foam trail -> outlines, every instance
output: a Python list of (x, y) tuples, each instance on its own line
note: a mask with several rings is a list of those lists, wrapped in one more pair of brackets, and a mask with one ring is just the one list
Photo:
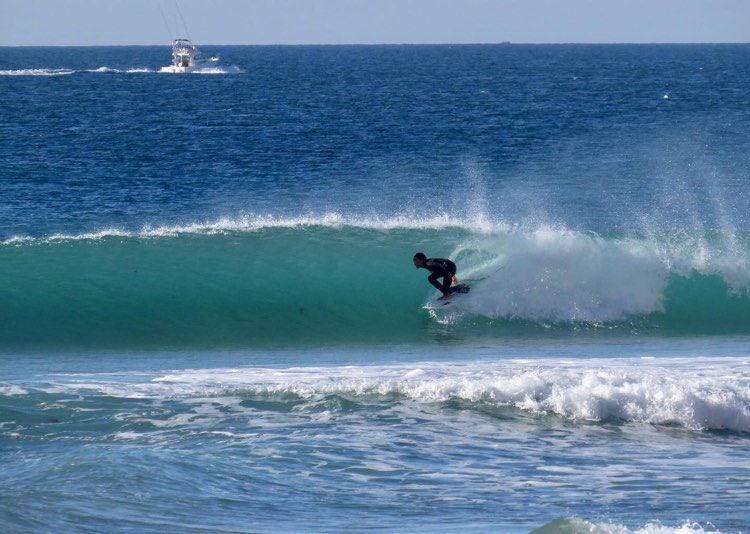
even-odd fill
[[(120, 69), (106, 66), (102, 66), (94, 69), (84, 69), (80, 70), (64, 68), (53, 69), (52, 68), (9, 69), (0, 70), (0, 76), (65, 76), (83, 73), (90, 74), (141, 74), (160, 73), (158, 69), (145, 67), (137, 68)], [(218, 75), (225, 74), (240, 74), (246, 72), (237, 66), (228, 66), (202, 69), (192, 72), (198, 74)]]
[(694, 522), (687, 522), (677, 527), (665, 526), (658, 522), (648, 523), (643, 527), (632, 530), (624, 526), (610, 523), (595, 523), (579, 518), (556, 519), (541, 528), (533, 530), (530, 534), (558, 534), (562, 533), (575, 534), (722, 534), (710, 525), (703, 526)]
[(76, 71), (68, 69), (52, 69), (44, 68), (42, 69), (22, 69), (0, 70), (0, 76), (64, 76), (74, 74)]

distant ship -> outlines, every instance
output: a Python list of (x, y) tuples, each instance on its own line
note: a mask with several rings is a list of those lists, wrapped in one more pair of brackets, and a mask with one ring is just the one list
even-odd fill
[(175, 39), (172, 44), (172, 65), (161, 67), (160, 72), (175, 73), (182, 73), (199, 72), (203, 70), (217, 67), (219, 62), (219, 57), (214, 57), (206, 58), (190, 40), (186, 39)]

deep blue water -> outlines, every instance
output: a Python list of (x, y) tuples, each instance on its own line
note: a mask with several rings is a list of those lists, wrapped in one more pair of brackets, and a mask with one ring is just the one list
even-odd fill
[[(9, 532), (155, 532), (397, 531), (588, 532), (748, 531), (750, 403), (750, 197), (747, 192), (750, 146), (750, 45), (434, 46), (203, 47), (203, 52), (222, 56), (222, 67), (207, 73), (175, 75), (157, 72), (169, 59), (169, 47), (63, 48), (3, 48), (0, 57), (0, 456), (0, 524)], [(420, 309), (435, 294), (410, 261), (415, 251), (454, 259), (473, 292), (448, 313)]]

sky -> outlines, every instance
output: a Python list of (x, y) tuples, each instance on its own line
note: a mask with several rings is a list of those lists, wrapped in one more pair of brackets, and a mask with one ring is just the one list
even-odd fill
[(507, 41), (520, 43), (750, 43), (750, 0), (0, 0), (0, 46), (64, 46), (163, 45), (178, 37), (188, 37), (198, 44), (230, 45), (247, 44), (350, 44), (495, 43)]

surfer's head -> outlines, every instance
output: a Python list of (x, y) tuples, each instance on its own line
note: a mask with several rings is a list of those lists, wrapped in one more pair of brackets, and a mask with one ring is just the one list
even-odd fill
[(424, 253), (419, 252), (414, 255), (413, 260), (415, 267), (418, 268), (424, 267), (425, 264), (427, 259)]

